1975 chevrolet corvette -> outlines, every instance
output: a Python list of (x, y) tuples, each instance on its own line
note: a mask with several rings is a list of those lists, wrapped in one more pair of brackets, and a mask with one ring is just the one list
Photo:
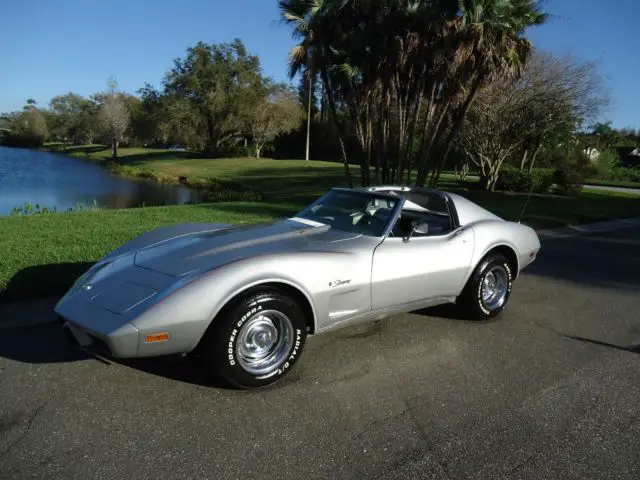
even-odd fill
[(499, 314), (508, 302), (512, 286), (520, 271), (534, 260), (541, 246), (533, 228), (504, 220), (459, 195), (436, 190), (412, 187), (381, 186), (351, 189), (334, 188), (293, 217), (256, 225), (188, 224), (160, 228), (141, 235), (107, 255), (80, 277), (54, 309), (80, 345), (120, 358), (197, 352), (214, 371), (238, 388), (261, 387), (275, 382), (292, 368), (301, 355), (308, 335), (440, 304), (454, 303), (475, 319), (489, 319)]

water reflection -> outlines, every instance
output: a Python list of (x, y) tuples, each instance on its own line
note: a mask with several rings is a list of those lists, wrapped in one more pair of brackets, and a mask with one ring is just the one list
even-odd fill
[(23, 149), (0, 147), (0, 215), (8, 215), (14, 207), (21, 206), (26, 202), (64, 211), (79, 203), (92, 205), (95, 203), (104, 208), (127, 208), (144, 205), (160, 205), (194, 203), (202, 202), (203, 194), (184, 187), (162, 184), (144, 179), (128, 179), (110, 174), (99, 166), (60, 154)]

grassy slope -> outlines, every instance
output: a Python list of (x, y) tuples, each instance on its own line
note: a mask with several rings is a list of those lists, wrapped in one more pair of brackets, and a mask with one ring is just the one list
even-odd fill
[[(24, 217), (0, 218), (0, 300), (61, 294), (88, 265), (119, 245), (145, 231), (167, 224), (194, 222), (248, 223), (292, 214), (331, 186), (345, 185), (343, 165), (326, 162), (307, 162), (298, 160), (216, 159), (193, 158), (192, 154), (162, 150), (121, 149), (122, 162), (135, 168), (144, 168), (177, 176), (186, 175), (239, 181), (265, 193), (265, 203), (220, 203), (191, 206), (160, 207)], [(530, 200), (523, 221), (539, 228), (580, 224), (612, 218), (640, 216), (640, 200), (636, 197), (599, 192), (586, 192), (576, 197), (533, 195)], [(518, 220), (527, 196), (520, 194), (457, 191), (466, 196), (507, 219)], [(108, 150), (98, 149), (90, 154), (95, 161), (102, 161), (110, 155)], [(443, 189), (457, 190), (455, 183), (444, 183)], [(356, 166), (352, 173), (358, 174)]]
[[(188, 177), (192, 179), (212, 179), (224, 181), (231, 181), (264, 193), (264, 198), (269, 202), (293, 202), (300, 206), (323, 193), (331, 186), (346, 186), (343, 164), (330, 162), (295, 160), (281, 160), (248, 158), (199, 158), (197, 153), (141, 148), (124, 148), (119, 150), (119, 160), (123, 168), (123, 173), (135, 175), (144, 172), (152, 172), (161, 179), (178, 179), (178, 177)], [(96, 146), (79, 146), (68, 148), (67, 152), (74, 156), (100, 163), (109, 160), (112, 153), (106, 147)], [(359, 182), (359, 167), (351, 165), (354, 182)]]
[(59, 294), (64, 292), (79, 274), (86, 270), (88, 265), (123, 243), (144, 232), (163, 225), (194, 222), (246, 223), (270, 219), (278, 215), (276, 209), (269, 213), (251, 213), (256, 204), (231, 203), (215, 209), (210, 205), (144, 208), (137, 209), (102, 211), (0, 218), (0, 229), (3, 233), (0, 237), (0, 299), (7, 299)]

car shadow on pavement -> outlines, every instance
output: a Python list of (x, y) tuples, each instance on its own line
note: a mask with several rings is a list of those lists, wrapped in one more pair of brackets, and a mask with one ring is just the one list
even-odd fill
[(226, 389), (231, 388), (224, 380), (215, 377), (200, 360), (191, 356), (171, 356), (136, 359), (117, 359), (100, 356), (79, 347), (73, 340), (67, 331), (57, 322), (50, 322), (27, 326), (16, 326), (0, 329), (0, 357), (17, 362), (31, 364), (49, 364), (68, 363), (86, 361), (96, 361), (108, 367), (114, 364), (119, 365), (177, 381), (196, 385)]
[(74, 362), (92, 358), (89, 354), (73, 346), (59, 323), (51, 322), (42, 324), (27, 326), (18, 326), (0, 329), (0, 357), (23, 363), (42, 364)]
[(222, 389), (232, 389), (232, 387), (223, 379), (216, 376), (209, 370), (201, 359), (190, 355), (174, 355), (172, 356), (134, 359), (111, 359), (112, 362), (153, 375), (185, 383), (201, 386)]
[(494, 319), (482, 320), (473, 319), (460, 307), (454, 304), (443, 304), (441, 305), (435, 306), (410, 312), (412, 314), (449, 320), (454, 320), (466, 322), (481, 323), (486, 323), (494, 321)]

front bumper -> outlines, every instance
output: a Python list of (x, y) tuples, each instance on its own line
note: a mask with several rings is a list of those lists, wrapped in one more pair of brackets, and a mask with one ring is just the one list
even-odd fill
[(129, 323), (123, 325), (114, 331), (107, 333), (78, 324), (71, 321), (60, 315), (58, 315), (59, 320), (63, 328), (65, 328), (77, 345), (94, 353), (103, 356), (118, 358), (127, 358), (136, 357), (138, 353), (138, 345), (139, 333), (137, 329)]
[(169, 293), (191, 278), (181, 279), (133, 265), (133, 257), (122, 257), (113, 261), (111, 265), (97, 268), (81, 277), (58, 303), (54, 310), (78, 344), (87, 350), (98, 350), (109, 356), (118, 358), (149, 357), (188, 352), (195, 348), (209, 323), (210, 308), (189, 313), (188, 309), (164, 299)]

